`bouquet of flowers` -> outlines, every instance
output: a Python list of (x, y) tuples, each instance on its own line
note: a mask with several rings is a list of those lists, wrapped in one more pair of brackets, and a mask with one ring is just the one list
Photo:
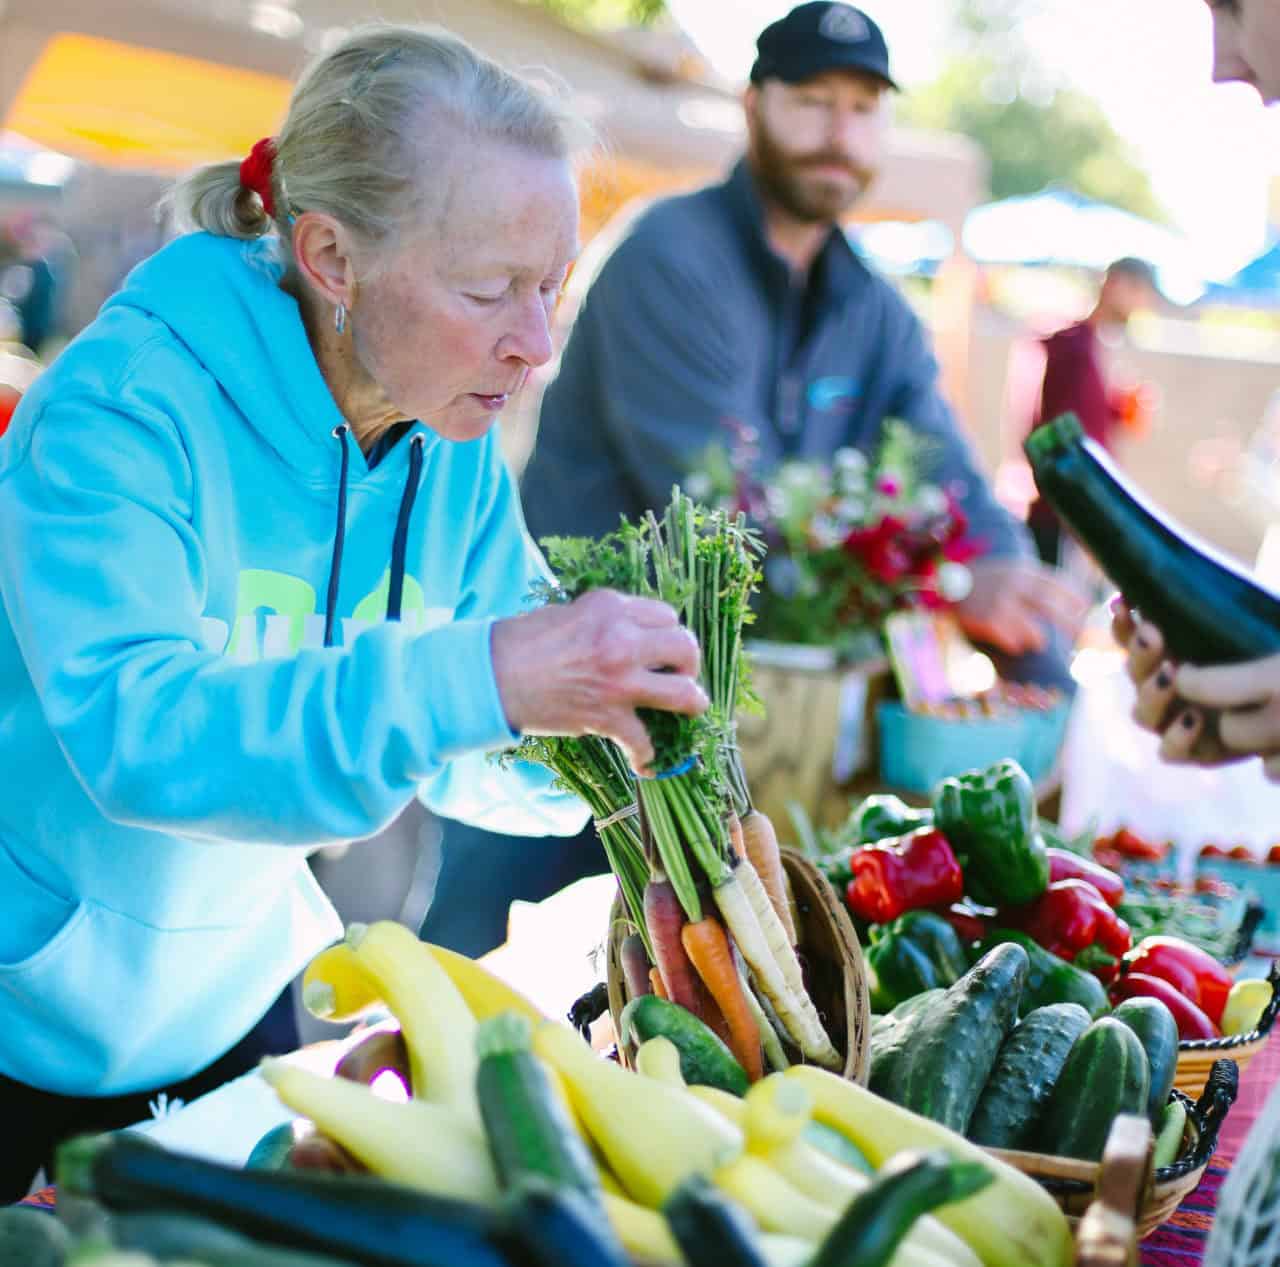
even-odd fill
[(931, 443), (903, 421), (885, 421), (878, 445), (870, 457), (855, 449), (837, 449), (831, 461), (789, 459), (767, 474), (759, 471), (755, 434), (735, 425), (731, 444), (710, 449), (685, 486), (692, 496), (732, 512), (745, 511), (767, 547), (754, 634), (762, 640), (830, 646), (846, 654), (879, 633), (884, 618), (894, 611), (913, 607), (943, 609), (967, 596), (972, 582), (967, 563), (983, 552), (984, 544), (968, 535), (968, 520), (953, 491), (926, 480)]

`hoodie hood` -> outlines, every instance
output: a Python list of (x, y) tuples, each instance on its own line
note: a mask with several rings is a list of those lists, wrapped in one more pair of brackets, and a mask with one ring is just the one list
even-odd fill
[(309, 341), (297, 301), (279, 286), (285, 270), (281, 243), (271, 237), (248, 242), (203, 233), (180, 236), (130, 272), (122, 289), (104, 305), (104, 314), (117, 307), (133, 308), (162, 321), (216, 380), (237, 407), (285, 461), (300, 470), (338, 473), (332, 433), (346, 422), (328, 389)]

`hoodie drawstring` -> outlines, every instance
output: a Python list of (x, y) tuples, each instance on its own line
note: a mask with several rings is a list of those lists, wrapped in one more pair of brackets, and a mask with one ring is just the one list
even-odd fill
[(405, 571), (408, 530), (415, 500), (417, 495), (423, 460), (424, 438), (420, 433), (410, 440), (409, 470), (399, 509), (393, 540), (386, 619), (400, 621)]
[[(410, 441), (408, 474), (400, 504), (393, 539), (386, 616), (388, 620), (400, 621), (406, 567), (407, 539), (413, 508), (419, 488), (425, 444), (424, 436), (417, 434)], [(326, 601), (324, 647), (331, 647), (333, 643), (345, 534), (349, 469), (349, 425), (341, 424), (331, 432), (341, 443), (341, 459), (336, 524)]]
[(349, 465), (349, 452), (348, 439), (350, 428), (344, 423), (334, 428), (332, 434), (339, 439), (341, 446), (341, 457), (336, 526), (327, 592), (324, 637), (325, 648), (332, 647), (344, 543)]

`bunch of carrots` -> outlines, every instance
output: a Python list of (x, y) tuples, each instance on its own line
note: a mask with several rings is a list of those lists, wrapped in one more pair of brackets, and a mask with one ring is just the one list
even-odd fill
[(661, 520), (652, 514), (601, 539), (551, 538), (542, 542), (556, 580), (544, 597), (566, 601), (599, 586), (660, 598), (676, 607), (702, 648), (701, 678), (711, 704), (703, 718), (641, 709), (655, 749), (655, 778), (636, 778), (615, 746), (598, 738), (527, 738), (514, 755), (550, 766), (562, 785), (586, 799), (595, 817), (633, 929), (621, 947), (630, 996), (654, 991), (684, 1007), (720, 1033), (752, 1080), (789, 1063), (788, 1049), (805, 1061), (837, 1069), (842, 1063), (805, 988), (795, 947), (797, 938), (776, 836), (769, 818), (753, 807), (735, 738), (735, 713), (751, 696), (741, 645), (762, 549), (742, 517), (699, 508), (677, 488)]

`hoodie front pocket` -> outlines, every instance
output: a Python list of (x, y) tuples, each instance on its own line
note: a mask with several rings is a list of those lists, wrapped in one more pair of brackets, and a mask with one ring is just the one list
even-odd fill
[(58, 947), (74, 934), (75, 927), (85, 918), (85, 904), (59, 895), (18, 862), (4, 842), (0, 840), (0, 978), (12, 977), (37, 968), (49, 956), (56, 954)]

